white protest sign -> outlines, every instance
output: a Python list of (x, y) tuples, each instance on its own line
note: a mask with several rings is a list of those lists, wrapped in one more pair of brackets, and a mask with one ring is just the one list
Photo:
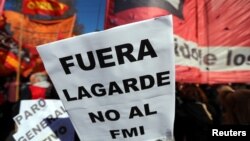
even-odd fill
[(38, 51), (44, 63), (46, 69), (63, 103), (69, 114), (75, 128), (81, 140), (86, 141), (106, 141), (115, 140), (144, 141), (166, 136), (173, 139), (174, 106), (175, 104), (175, 81), (174, 58), (173, 31), (172, 16), (166, 16), (158, 18), (121, 26), (101, 32), (92, 33), (71, 38), (39, 46)]
[(74, 129), (72, 124), (60, 100), (48, 100), (40, 99), (38, 100), (22, 100), (20, 106), (19, 114), (17, 115), (13, 118), (18, 128), (17, 132), (13, 135), (16, 141), (35, 141), (39, 140), (44, 141), (50, 140), (51, 141), (67, 141), (64, 139), (70, 140), (74, 140)]
[(83, 139), (87, 141), (99, 141), (101, 136), (105, 141), (115, 140), (126, 140), (133, 141), (140, 140), (145, 141), (148, 139), (169, 135), (171, 138), (172, 128), (172, 121), (173, 115), (166, 116), (166, 114), (173, 113), (174, 111), (174, 103), (170, 97), (164, 96), (158, 96), (158, 97), (136, 102), (131, 102), (126, 104), (122, 104), (102, 106), (94, 108), (80, 109), (74, 109), (70, 110), (70, 115), (74, 115), (74, 121), (77, 121), (78, 131), (80, 133), (84, 133)]

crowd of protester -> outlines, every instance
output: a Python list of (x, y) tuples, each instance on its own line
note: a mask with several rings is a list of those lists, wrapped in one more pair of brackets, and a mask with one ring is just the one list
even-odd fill
[[(176, 107), (174, 129), (174, 133), (175, 141), (204, 141), (208, 140), (207, 135), (211, 126), (216, 125), (234, 124), (239, 125), (250, 125), (250, 84), (216, 84), (212, 85), (206, 84), (198, 84), (176, 83)], [(15, 129), (13, 117), (18, 114), (20, 101), (24, 99), (36, 99), (40, 98), (51, 99), (59, 99), (59, 98), (54, 87), (46, 73), (42, 72), (38, 73), (35, 73), (26, 78), (21, 77), (19, 85), (19, 91), (17, 96), (16, 87), (17, 89), (16, 75), (14, 74), (7, 77), (1, 77), (0, 82), (0, 126), (0, 141), (9, 141)]]
[(204, 84), (200, 85), (194, 84), (181, 84), (177, 83), (176, 92), (176, 108), (174, 130), (175, 141), (207, 141), (211, 140), (211, 128), (226, 125), (234, 126), (235, 125), (243, 126), (246, 125), (250, 125), (250, 84), (224, 84), (210, 85)]

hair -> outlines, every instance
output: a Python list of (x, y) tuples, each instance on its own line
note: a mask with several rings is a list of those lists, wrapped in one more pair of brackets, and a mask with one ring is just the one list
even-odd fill
[(183, 100), (192, 100), (199, 101), (205, 103), (209, 102), (208, 101), (208, 100), (205, 94), (200, 87), (195, 85), (196, 84), (186, 84), (185, 86), (184, 84), (182, 91), (180, 95)]
[(226, 111), (225, 112), (225, 116), (224, 123), (227, 124), (239, 124), (241, 125), (250, 124), (250, 90), (246, 89), (240, 89), (238, 90), (237, 90), (233, 93), (228, 94), (225, 99), (225, 103), (224, 107)]
[(46, 74), (41, 72), (37, 72), (39, 73), (35, 73), (30, 76), (30, 82), (32, 83), (44, 81), (48, 81), (46, 80), (48, 79)]
[(218, 94), (219, 102), (223, 108), (226, 106), (228, 101), (226, 101), (227, 96), (235, 92), (235, 90), (231, 87), (227, 85), (223, 85), (219, 87), (218, 88), (217, 90)]

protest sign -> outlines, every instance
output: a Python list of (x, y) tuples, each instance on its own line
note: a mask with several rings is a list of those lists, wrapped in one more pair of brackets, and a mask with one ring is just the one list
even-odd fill
[(173, 138), (174, 107), (175, 103), (175, 81), (174, 58), (173, 31), (172, 16), (166, 16), (114, 28), (109, 30), (83, 35), (39, 46), (37, 49), (44, 63), (46, 69), (63, 103), (69, 114), (73, 124), (81, 140), (86, 141), (98, 141), (123, 140), (136, 141), (141, 140), (145, 141), (165, 137), (169, 139)]
[(39, 100), (22, 100), (21, 102), (19, 114), (17, 115), (13, 118), (18, 128), (17, 132), (13, 135), (16, 141), (35, 141), (39, 140), (44, 141), (65, 141), (74, 140), (74, 129), (72, 124), (60, 100), (47, 100), (41, 99)]

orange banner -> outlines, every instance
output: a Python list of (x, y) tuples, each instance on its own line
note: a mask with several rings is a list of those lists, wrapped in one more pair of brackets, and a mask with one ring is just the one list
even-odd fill
[(33, 15), (38, 14), (42, 15), (59, 16), (63, 15), (69, 8), (67, 5), (62, 3), (57, 0), (23, 0), (22, 11), (25, 14), (29, 14)]
[[(32, 48), (33, 48), (39, 45), (43, 44), (70, 37), (73, 35), (72, 33), (75, 22), (76, 17), (75, 15), (69, 18), (65, 19), (49, 21), (35, 20), (31, 20), (21, 14), (18, 13), (13, 11), (5, 11), (6, 22), (10, 25), (10, 29), (13, 34), (13, 38), (18, 41), (22, 38), (22, 43), (25, 47)], [(30, 50), (33, 51), (35, 50)]]

